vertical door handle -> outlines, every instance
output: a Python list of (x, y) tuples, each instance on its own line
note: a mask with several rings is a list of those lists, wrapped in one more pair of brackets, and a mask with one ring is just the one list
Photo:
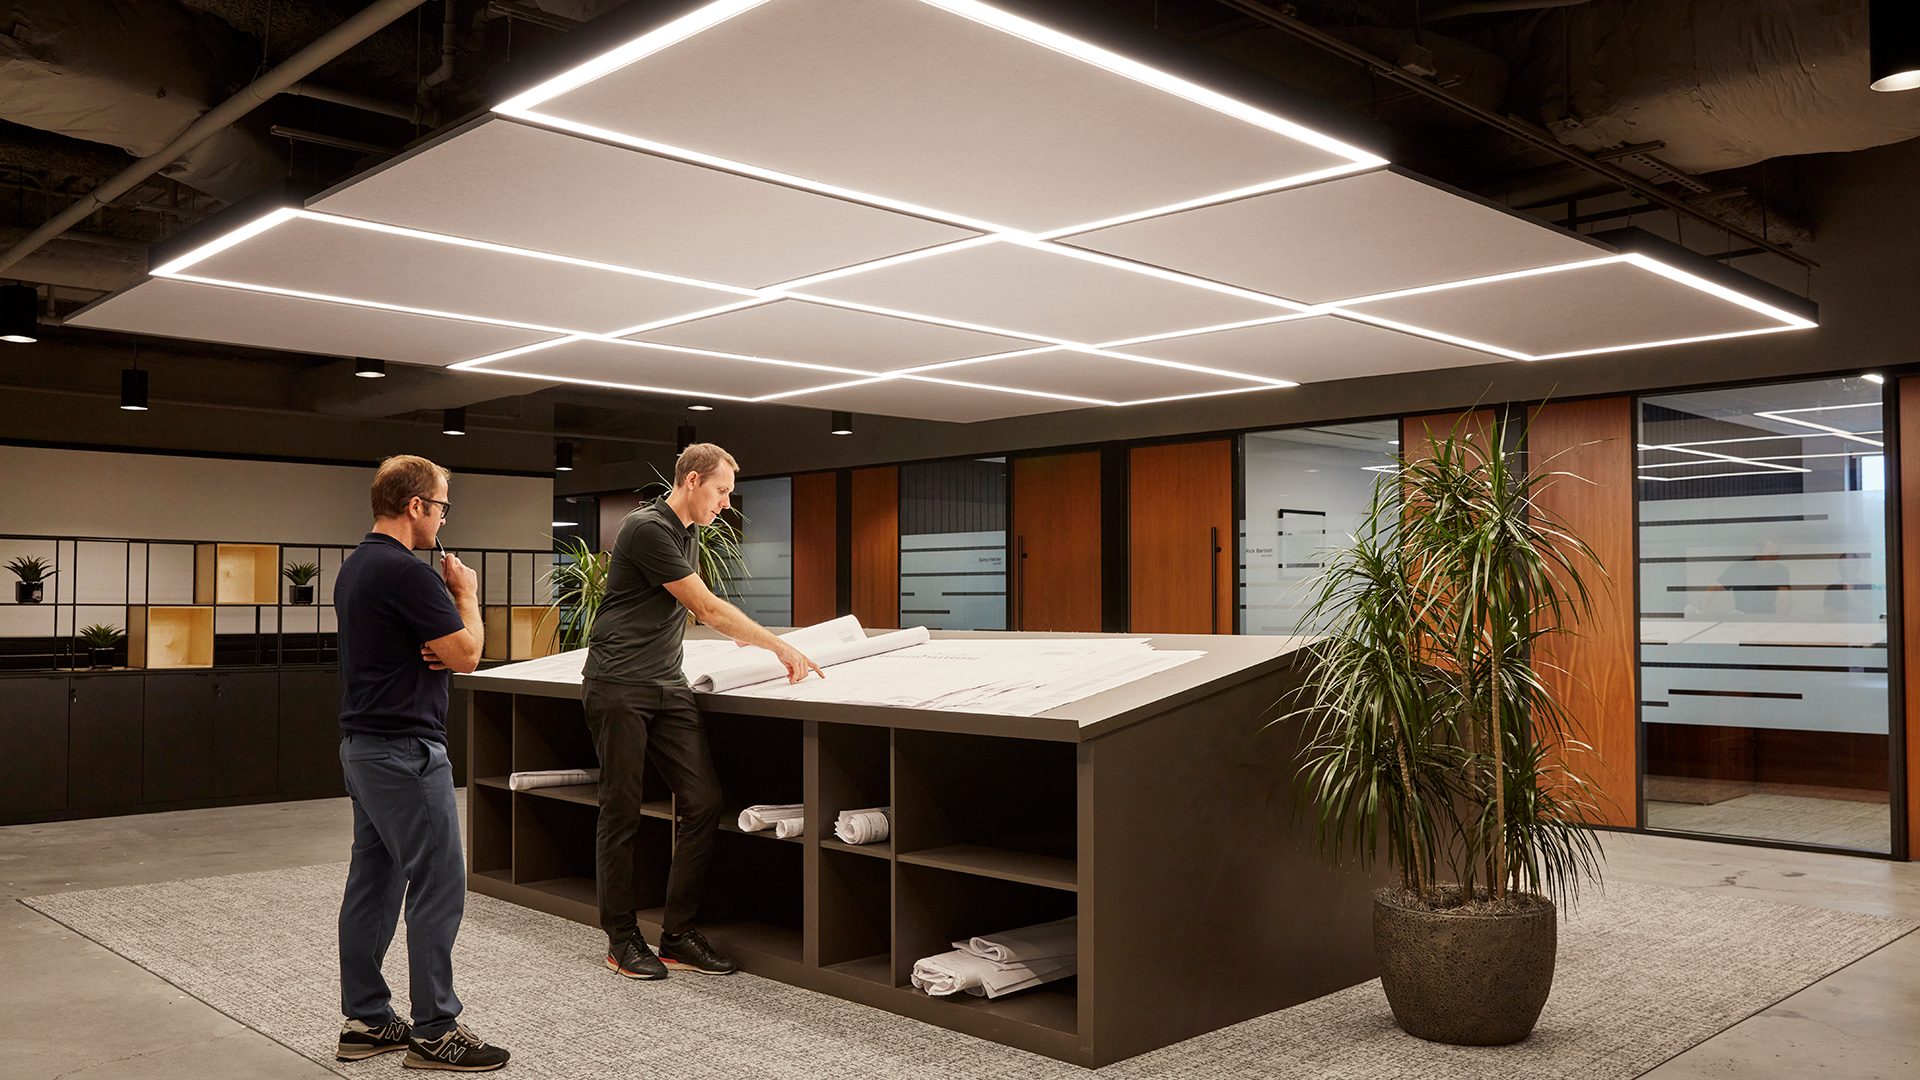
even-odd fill
[(1210, 633), (1219, 634), (1219, 603), (1218, 580), (1219, 530), (1217, 526), (1210, 528), (1208, 559), (1209, 563), (1210, 619)]
[(1016, 537), (1015, 599), (1015, 631), (1025, 631), (1025, 621), (1024, 606), (1026, 597), (1024, 576), (1027, 556), (1023, 534)]

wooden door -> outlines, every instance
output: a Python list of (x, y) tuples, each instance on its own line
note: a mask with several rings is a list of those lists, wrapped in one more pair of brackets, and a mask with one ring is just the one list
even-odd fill
[(898, 468), (893, 466), (856, 469), (852, 475), (851, 505), (852, 565), (852, 611), (864, 627), (899, 627), (900, 565)]
[(1634, 473), (1633, 404), (1627, 397), (1550, 404), (1535, 410), (1528, 427), (1527, 446), (1530, 467), (1571, 474), (1549, 482), (1538, 498), (1542, 508), (1559, 518), (1590, 546), (1598, 565), (1581, 568), (1592, 595), (1590, 615), (1568, 634), (1546, 639), (1539, 648), (1535, 667), (1566, 707), (1575, 726), (1574, 735), (1592, 748), (1566, 763), (1596, 789), (1597, 823), (1629, 827), (1638, 825), (1636, 722), (1638, 697), (1635, 658)]
[(1234, 455), (1230, 440), (1135, 447), (1129, 461), (1130, 585), (1130, 627), (1136, 633), (1233, 633)]
[(1015, 459), (1011, 464), (1012, 479), (1011, 580), (1014, 631), (1099, 632), (1102, 628), (1102, 515), (1101, 460), (1098, 451)]
[(837, 475), (830, 472), (797, 475), (792, 478), (791, 526), (792, 532), (792, 620), (796, 626), (806, 626), (832, 619), (837, 615), (838, 532)]

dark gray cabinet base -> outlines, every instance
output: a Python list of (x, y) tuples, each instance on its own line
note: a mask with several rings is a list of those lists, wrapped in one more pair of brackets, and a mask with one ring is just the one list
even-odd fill
[(123, 671), (1, 677), (0, 744), (9, 756), (10, 781), (0, 787), (0, 825), (345, 794), (337, 756), (339, 675), (333, 667), (197, 671)]

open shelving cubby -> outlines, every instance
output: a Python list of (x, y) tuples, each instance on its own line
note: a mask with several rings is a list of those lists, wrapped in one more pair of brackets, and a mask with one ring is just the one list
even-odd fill
[(132, 606), (127, 609), (128, 667), (153, 669), (176, 668), (211, 668), (214, 662), (214, 608), (210, 606)]
[[(896, 732), (894, 750), (895, 789), (898, 801), (893, 841), (899, 862), (1067, 891), (1077, 889), (1075, 756), (1073, 745), (951, 732), (903, 730)], [(990, 795), (986, 792), (1019, 793), (1019, 799)]]
[(281, 572), (279, 545), (216, 542), (196, 544), (195, 563), (195, 601), (200, 604), (233, 605), (273, 605), (279, 603)]
[(495, 605), (482, 608), (485, 638), (484, 658), (490, 660), (523, 660), (544, 657), (557, 651), (558, 619), (544, 606), (512, 605)]

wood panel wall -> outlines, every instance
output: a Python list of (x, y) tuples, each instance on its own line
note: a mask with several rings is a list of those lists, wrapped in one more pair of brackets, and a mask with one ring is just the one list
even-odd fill
[(837, 475), (831, 472), (798, 474), (792, 478), (792, 619), (796, 625), (804, 626), (832, 619), (837, 615), (838, 522)]
[(1013, 459), (1011, 466), (1013, 512), (1011, 534), (1014, 555), (1009, 586), (1013, 593), (1014, 629), (1029, 631), (1096, 632), (1102, 630), (1102, 510), (1101, 459), (1098, 451)]
[(896, 465), (853, 470), (852, 477), (851, 511), (852, 577), (852, 612), (865, 627), (897, 627), (899, 623), (899, 471)]
[(1230, 439), (1133, 448), (1129, 462), (1130, 630), (1141, 633), (1233, 633), (1235, 601), (1233, 593), (1236, 525), (1234, 514), (1234, 456)]
[(1897, 419), (1899, 436), (1900, 558), (1902, 589), (1902, 627), (1904, 686), (1904, 767), (1906, 802), (1906, 851), (1894, 854), (1920, 860), (1920, 769), (1920, 694), (1915, 687), (1920, 681), (1920, 378), (1901, 378), (1897, 387)]
[(1582, 568), (1593, 598), (1590, 615), (1570, 634), (1547, 639), (1536, 655), (1536, 667), (1571, 713), (1576, 736), (1593, 750), (1570, 758), (1567, 765), (1593, 785), (1598, 808), (1596, 823), (1627, 827), (1639, 825), (1636, 736), (1638, 684), (1635, 656), (1634, 473), (1633, 402), (1627, 397), (1547, 404), (1533, 411), (1527, 434), (1528, 468), (1573, 474), (1553, 480), (1540, 494), (1541, 507), (1559, 518), (1591, 548), (1599, 566)]

